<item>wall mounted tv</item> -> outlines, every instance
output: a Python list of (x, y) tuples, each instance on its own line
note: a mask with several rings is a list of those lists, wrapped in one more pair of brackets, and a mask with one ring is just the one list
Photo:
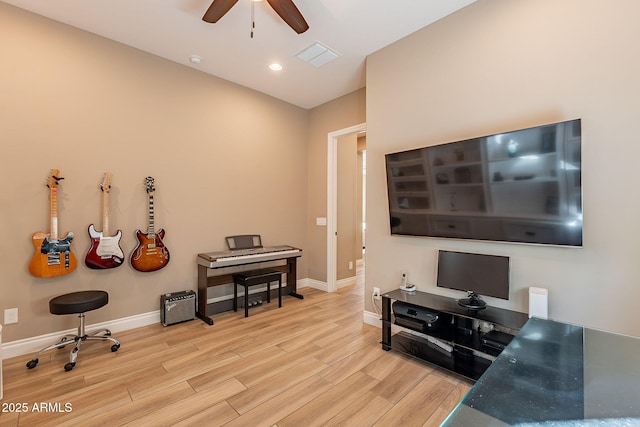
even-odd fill
[(385, 155), (391, 234), (419, 236), (573, 246), (582, 246), (581, 125), (581, 119), (567, 121), (389, 154)]

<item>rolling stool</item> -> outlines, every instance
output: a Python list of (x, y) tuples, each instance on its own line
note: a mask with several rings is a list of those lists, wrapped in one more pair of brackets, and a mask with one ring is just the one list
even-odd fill
[(49, 301), (49, 305), (50, 313), (58, 315), (69, 314), (77, 314), (80, 320), (77, 335), (65, 335), (56, 343), (44, 348), (35, 354), (33, 358), (26, 364), (27, 368), (31, 369), (35, 368), (39, 361), (38, 356), (42, 353), (51, 349), (60, 348), (75, 342), (75, 345), (70, 354), (70, 362), (64, 365), (65, 371), (70, 371), (76, 366), (76, 359), (82, 342), (86, 340), (108, 340), (114, 343), (111, 347), (111, 351), (114, 352), (120, 348), (120, 344), (119, 340), (111, 336), (111, 332), (107, 329), (100, 330), (89, 334), (85, 334), (85, 312), (97, 309), (107, 305), (108, 301), (108, 293), (104, 291), (93, 291), (82, 291), (70, 293), (58, 296)]
[(262, 270), (256, 270), (237, 273), (233, 275), (234, 281), (234, 289), (233, 310), (237, 312), (237, 291), (239, 285), (244, 286), (245, 290), (244, 295), (244, 317), (248, 317), (249, 293), (249, 287), (256, 285), (267, 284), (267, 302), (270, 302), (270, 283), (278, 280), (278, 306), (282, 308), (282, 272), (271, 269), (264, 269)]

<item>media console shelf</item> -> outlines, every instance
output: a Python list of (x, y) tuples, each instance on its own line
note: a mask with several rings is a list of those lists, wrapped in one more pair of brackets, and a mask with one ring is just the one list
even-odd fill
[[(481, 310), (470, 310), (458, 305), (457, 300), (452, 298), (418, 291), (405, 292), (398, 289), (382, 295), (382, 349), (398, 351), (437, 365), (476, 381), (482, 375), (502, 349), (528, 320), (527, 314), (489, 306)], [(402, 330), (392, 335), (392, 324), (399, 326)], [(395, 314), (392, 308), (392, 300), (397, 304)]]

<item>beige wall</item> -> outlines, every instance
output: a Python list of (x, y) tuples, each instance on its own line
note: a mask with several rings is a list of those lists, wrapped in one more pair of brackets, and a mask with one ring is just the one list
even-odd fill
[(362, 228), (362, 223), (365, 221), (366, 213), (363, 208), (365, 191), (366, 186), (364, 182), (365, 178), (363, 175), (363, 168), (366, 162), (364, 153), (366, 150), (366, 135), (358, 136), (357, 143), (358, 149), (357, 167), (358, 171), (357, 180), (357, 198), (358, 196), (356, 219), (358, 223), (357, 226), (358, 228), (356, 232), (356, 259), (362, 261), (363, 257), (362, 249), (365, 243), (364, 232)]
[[(508, 302), (488, 298), (489, 303), (527, 312), (527, 287), (536, 286), (549, 288), (549, 317), (640, 336), (637, 303), (640, 299), (638, 249), (640, 198), (637, 191), (639, 150), (637, 124), (640, 113), (640, 52), (634, 42), (640, 38), (640, 1), (620, 0), (613, 3), (596, 0), (480, 0), (466, 8), (370, 56), (367, 68), (367, 296), (375, 285), (385, 290), (397, 289), (401, 270), (406, 269), (419, 290), (460, 296), (435, 287), (435, 266), (437, 249), (450, 249), (512, 256), (511, 297)], [(384, 160), (385, 153), (579, 117), (583, 119), (583, 161), (584, 247), (580, 249), (389, 236)], [(367, 310), (373, 311), (366, 297)]]
[(327, 217), (327, 169), (328, 133), (341, 130), (366, 122), (365, 110), (366, 102), (365, 90), (361, 89), (310, 110), (308, 148), (308, 215), (307, 219), (308, 245), (305, 249), (305, 257), (307, 258), (309, 278), (321, 282), (326, 282), (327, 250), (326, 227), (316, 225), (316, 217)]
[(356, 273), (356, 261), (358, 197), (357, 142), (357, 134), (350, 134), (338, 138), (337, 143), (337, 229), (338, 236), (336, 240), (337, 260), (337, 280), (352, 278)]
[[(194, 70), (0, 3), (0, 158), (2, 165), (0, 215), (6, 254), (0, 258), (0, 310), (18, 307), (20, 323), (3, 327), (4, 343), (77, 326), (73, 316), (50, 316), (47, 301), (55, 295), (77, 290), (101, 288), (110, 293), (110, 305), (90, 314), (90, 324), (158, 310), (161, 293), (196, 288), (196, 253), (224, 249), (223, 236), (246, 233), (260, 233), (266, 245), (287, 244), (307, 248), (307, 217), (308, 135), (311, 112)], [(140, 273), (125, 265), (111, 270), (91, 271), (82, 263), (90, 242), (86, 229), (91, 222), (102, 228), (101, 196), (98, 183), (106, 170), (114, 173), (111, 197), (111, 230), (122, 229), (124, 234), (121, 244), (127, 257), (136, 246), (135, 229), (147, 229), (147, 196), (142, 182), (147, 175), (155, 177), (156, 229), (164, 228), (172, 260), (166, 268), (153, 273)], [(35, 231), (49, 231), (49, 205), (45, 179), (50, 168), (59, 168), (65, 178), (61, 185), (59, 233), (75, 232), (72, 248), (81, 262), (71, 275), (50, 279), (33, 278), (26, 269), (34, 252), (31, 237)], [(299, 263), (299, 278), (307, 278), (308, 264), (306, 254)], [(315, 115), (332, 131), (331, 118), (322, 117), (326, 108)], [(337, 119), (335, 129), (344, 125)]]

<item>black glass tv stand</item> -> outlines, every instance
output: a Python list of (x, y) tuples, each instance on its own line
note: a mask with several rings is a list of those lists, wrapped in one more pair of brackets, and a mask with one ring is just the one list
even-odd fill
[[(383, 349), (397, 351), (437, 365), (475, 381), (479, 378), (528, 319), (527, 314), (485, 305), (484, 309), (469, 309), (458, 304), (456, 299), (419, 291), (405, 292), (399, 289), (382, 295), (382, 339), (381, 344)], [(394, 314), (392, 303), (399, 303)], [(393, 324), (395, 333), (391, 334)]]

